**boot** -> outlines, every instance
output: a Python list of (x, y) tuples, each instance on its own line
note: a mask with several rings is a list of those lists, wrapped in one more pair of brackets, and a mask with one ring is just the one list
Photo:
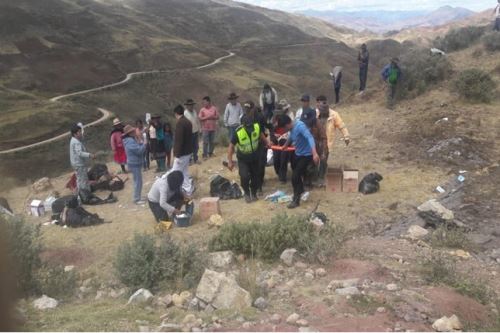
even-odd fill
[(245, 194), (244, 197), (246, 203), (250, 203), (254, 200), (252, 200), (252, 196), (248, 194)]
[(291, 203), (287, 206), (287, 208), (292, 209), (297, 208), (295, 207), (299, 207), (300, 203), (300, 196), (296, 197), (295, 195), (294, 198)]

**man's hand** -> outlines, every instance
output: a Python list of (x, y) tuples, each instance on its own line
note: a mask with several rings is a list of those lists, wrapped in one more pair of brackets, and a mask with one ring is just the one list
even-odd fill
[(227, 166), (230, 171), (233, 171), (234, 167), (234, 161), (231, 159), (229, 159), (228, 162), (228, 166)]
[(345, 138), (344, 141), (344, 142), (347, 147), (350, 143), (350, 138)]
[(174, 209), (173, 214), (173, 215), (177, 215), (181, 214), (181, 211), (178, 209)]
[(313, 154), (313, 160), (316, 165), (318, 165), (320, 163), (320, 159), (319, 155), (315, 152)]
[(91, 159), (95, 159), (96, 157), (96, 155), (92, 153), (91, 152), (90, 157)]

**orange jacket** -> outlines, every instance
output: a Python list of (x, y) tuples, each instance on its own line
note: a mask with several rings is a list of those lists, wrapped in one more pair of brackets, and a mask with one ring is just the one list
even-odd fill
[[(336, 129), (340, 130), (342, 134), (344, 139), (349, 138), (349, 133), (342, 119), (339, 114), (335, 111), (329, 108), (329, 114), (328, 118), (326, 122), (326, 130), (328, 145), (328, 149), (330, 153), (333, 151), (335, 140)], [(316, 109), (318, 120), (320, 115), (320, 111)]]

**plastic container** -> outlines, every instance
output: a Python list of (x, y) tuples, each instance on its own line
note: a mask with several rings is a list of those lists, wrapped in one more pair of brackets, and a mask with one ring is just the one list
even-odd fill
[(191, 201), (186, 204), (186, 210), (181, 212), (181, 214), (175, 216), (174, 219), (174, 223), (175, 223), (177, 227), (188, 227), (191, 225), (191, 221), (194, 213), (194, 205), (193, 201)]

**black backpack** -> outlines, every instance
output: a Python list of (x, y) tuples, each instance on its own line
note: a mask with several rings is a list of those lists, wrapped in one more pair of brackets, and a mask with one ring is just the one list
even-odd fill
[(211, 181), (210, 186), (210, 195), (213, 197), (218, 197), (222, 200), (237, 199), (241, 198), (243, 195), (240, 188), (236, 183), (232, 184), (229, 180), (219, 175)]

